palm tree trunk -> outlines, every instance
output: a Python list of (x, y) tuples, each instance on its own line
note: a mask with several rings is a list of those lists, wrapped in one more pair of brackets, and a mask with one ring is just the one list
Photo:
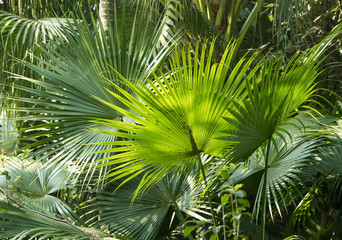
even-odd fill
[[(113, 18), (114, 20), (114, 0), (100, 0), (99, 9), (99, 16), (103, 26), (106, 36), (108, 37), (109, 28), (110, 26), (113, 27), (114, 23)], [(110, 25), (109, 23), (108, 21), (110, 21)]]

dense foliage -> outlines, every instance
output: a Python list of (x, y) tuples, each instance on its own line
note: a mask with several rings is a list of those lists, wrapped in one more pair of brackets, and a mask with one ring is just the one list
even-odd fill
[(317, 0), (233, 0), (229, 1), (207, 0), (121, 0), (82, 1), (66, 0), (0, 0), (0, 85), (1, 89), (0, 136), (0, 239), (287, 239), (342, 239), (342, 171), (341, 68), (342, 4), (340, 0), (321, 1)]

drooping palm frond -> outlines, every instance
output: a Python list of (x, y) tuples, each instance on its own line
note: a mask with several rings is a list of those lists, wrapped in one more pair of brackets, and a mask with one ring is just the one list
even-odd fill
[[(29, 112), (32, 116), (21, 118), (27, 121), (39, 121), (23, 131), (30, 138), (42, 137), (27, 147), (44, 146), (35, 153), (42, 153), (52, 156), (51, 161), (56, 161), (64, 164), (76, 160), (81, 174), (84, 169), (90, 168), (98, 164), (96, 160), (109, 156), (111, 154), (101, 154), (89, 155), (89, 153), (109, 148), (106, 146), (90, 146), (85, 144), (93, 142), (114, 141), (116, 137), (86, 131), (91, 127), (95, 128), (96, 124), (89, 122), (90, 118), (118, 119), (119, 121), (132, 122), (128, 117), (122, 117), (120, 113), (97, 100), (94, 96), (104, 99), (112, 104), (123, 106), (118, 100), (105, 90), (105, 87), (117, 92), (110, 83), (113, 82), (127, 89), (119, 78), (119, 74), (133, 82), (139, 80), (143, 81), (146, 76), (150, 76), (164, 61), (170, 50), (173, 43), (166, 44), (155, 54), (161, 32), (162, 25), (150, 32), (148, 16), (141, 14), (137, 11), (131, 20), (133, 22), (127, 22), (125, 7), (120, 10), (120, 16), (116, 13), (114, 17), (115, 26), (109, 29), (109, 34), (107, 38), (100, 21), (98, 29), (94, 18), (91, 27), (87, 23), (74, 18), (73, 22), (67, 22), (68, 28), (62, 27), (66, 37), (54, 39), (45, 47), (40, 48), (46, 58), (37, 65), (27, 62), (22, 63), (44, 77), (44, 81), (18, 75), (14, 77), (30, 83), (35, 87), (27, 87), (16, 84), (15, 89), (29, 93), (32, 97), (27, 98), (21, 97), (15, 98), (18, 102), (31, 103), (35, 107), (19, 108), (15, 110)], [(88, 171), (87, 180), (92, 179), (93, 171)], [(126, 24), (132, 25), (131, 32), (127, 32)], [(100, 178), (104, 169), (96, 173)], [(104, 130), (108, 130), (110, 128), (98, 126)], [(37, 131), (32, 135), (29, 131)]]
[(198, 194), (200, 194), (200, 188), (196, 188), (194, 178), (179, 174), (170, 174), (143, 194), (138, 196), (134, 202), (132, 202), (132, 197), (137, 185), (139, 185), (139, 177), (126, 184), (114, 193), (115, 187), (108, 188), (106, 192), (105, 191), (98, 193), (98, 195), (87, 208), (93, 209), (97, 211), (98, 215), (93, 218), (95, 227), (105, 226), (111, 232), (119, 236), (131, 237), (137, 239), (154, 239), (169, 235), (180, 223), (175, 211), (174, 201), (182, 212), (198, 219), (203, 219), (194, 206)]
[[(258, 66), (249, 72), (252, 60), (248, 61), (242, 58), (236, 66), (231, 65), (231, 60), (233, 53), (234, 45), (229, 45), (223, 55), (222, 60), (218, 63), (211, 63), (213, 54), (214, 42), (206, 52), (206, 45), (202, 47), (200, 55), (198, 44), (193, 56), (190, 49), (181, 51), (181, 57), (175, 55), (170, 73), (166, 75), (161, 73), (161, 77), (155, 76), (154, 82), (148, 79), (149, 88), (141, 84), (135, 84), (125, 81), (126, 85), (134, 92), (133, 96), (118, 85), (116, 87), (128, 100), (113, 92), (112, 94), (135, 112), (135, 114), (103, 100), (102, 101), (125, 116), (130, 117), (139, 124), (124, 123), (119, 121), (102, 121), (105, 126), (117, 128), (122, 131), (96, 131), (133, 140), (102, 143), (111, 146), (115, 145), (119, 146), (102, 152), (107, 153), (119, 153), (104, 159), (109, 161), (104, 166), (110, 165), (115, 167), (107, 177), (115, 179), (124, 177), (128, 180), (140, 174), (145, 174), (138, 188), (144, 188), (151, 185), (176, 168), (185, 170), (193, 167), (200, 159), (201, 152), (216, 155), (221, 155), (228, 144), (224, 141), (216, 139), (224, 135), (220, 132), (229, 125), (221, 118), (229, 114), (226, 110), (233, 100), (245, 95), (243, 91), (245, 86), (244, 78), (250, 79), (257, 70)], [(141, 101), (136, 99), (135, 94)]]
[(91, 239), (109, 239), (116, 240), (114, 236), (104, 233), (93, 228), (82, 227), (71, 223), (67, 220), (62, 218), (58, 218), (55, 216), (44, 212), (40, 212), (26, 207), (24, 207), (19, 204), (14, 205), (6, 202), (0, 201), (0, 207), (1, 209), (0, 214), (1, 218), (0, 225), (0, 235), (1, 239), (5, 239), (10, 238), (16, 240), (22, 239), (26, 237), (31, 237), (31, 239), (42, 239), (52, 238), (57, 240), (78, 239), (90, 240)]
[(27, 50), (35, 46), (35, 44), (39, 44), (53, 38), (57, 36), (62, 37), (65, 35), (63, 30), (61, 24), (65, 23), (65, 19), (48, 18), (44, 19), (34, 20), (26, 18), (4, 11), (0, 11), (0, 23), (1, 47), (8, 49), (10, 49), (13, 54), (17, 52), (23, 53)]

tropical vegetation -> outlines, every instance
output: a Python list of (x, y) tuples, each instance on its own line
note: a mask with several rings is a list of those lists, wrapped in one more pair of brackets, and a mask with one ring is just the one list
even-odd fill
[(342, 2), (338, 0), (323, 1), (319, 0), (233, 0), (229, 1), (207, 0), (82, 0), (5, 0), (0, 2), (0, 88), (0, 174), (0, 239), (145, 239), (342, 239), (342, 122), (341, 118), (342, 42)]

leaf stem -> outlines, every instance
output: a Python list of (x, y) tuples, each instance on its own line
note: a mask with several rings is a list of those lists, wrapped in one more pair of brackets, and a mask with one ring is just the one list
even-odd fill
[(223, 223), (223, 236), (224, 240), (226, 240), (226, 230), (225, 221), (225, 217), (224, 204), (222, 204), (222, 211), (223, 219), (222, 217)]
[[(213, 206), (212, 203), (212, 197), (210, 191), (207, 191), (208, 199), (211, 211), (212, 218), (215, 229), (217, 228), (216, 221), (216, 219)], [(202, 175), (204, 180), (205, 186), (207, 189), (208, 187), (208, 185), (204, 169), (204, 167), (201, 160), (200, 155), (198, 155), (198, 160), (201, 170)], [(216, 234), (217, 239), (220, 239), (218, 234)]]
[(264, 240), (265, 238), (266, 220), (266, 200), (267, 194), (266, 190), (267, 184), (267, 180), (268, 174), (267, 176), (268, 170), (269, 155), (270, 149), (271, 139), (270, 137), (267, 141), (267, 145), (265, 161), (264, 178), (262, 196), (262, 204), (261, 229), (261, 238), (259, 239)]

